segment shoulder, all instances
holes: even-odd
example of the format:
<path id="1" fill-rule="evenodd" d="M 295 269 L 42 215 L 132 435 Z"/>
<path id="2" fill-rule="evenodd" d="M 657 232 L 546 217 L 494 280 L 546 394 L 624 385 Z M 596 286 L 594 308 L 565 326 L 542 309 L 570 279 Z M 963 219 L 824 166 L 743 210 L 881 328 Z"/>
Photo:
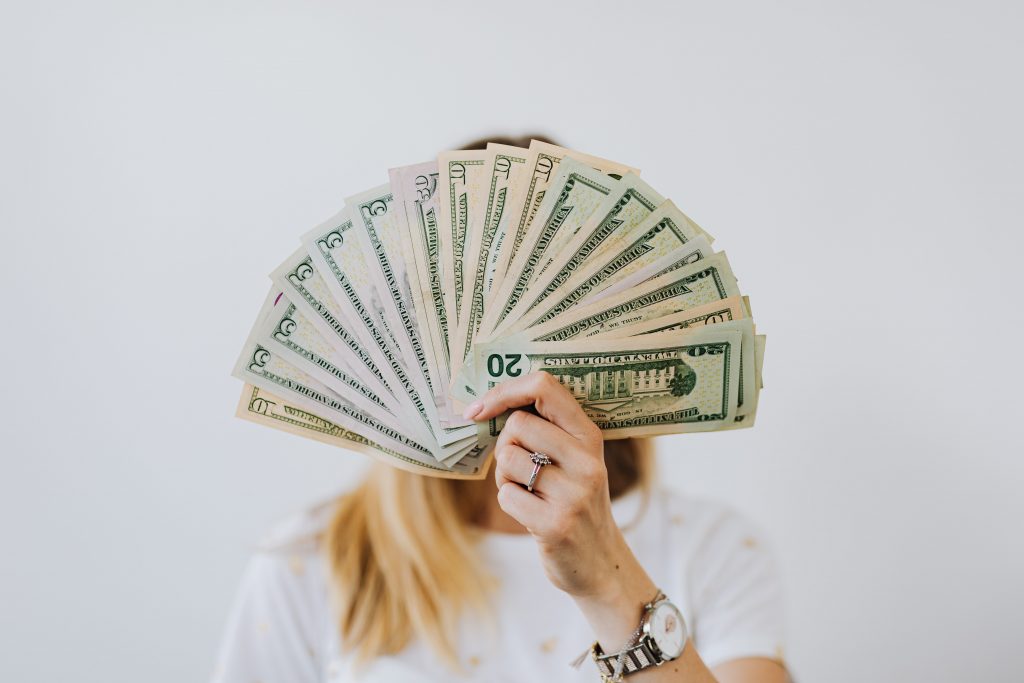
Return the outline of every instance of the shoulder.
<path id="1" fill-rule="evenodd" d="M 304 598 L 318 600 L 320 594 L 325 592 L 326 568 L 323 561 L 323 539 L 337 504 L 337 498 L 317 504 L 287 516 L 272 525 L 259 539 L 244 571 L 241 589 L 253 598 L 265 597 L 281 605 L 280 598 L 286 597 L 292 600 Z"/>
<path id="2" fill-rule="evenodd" d="M 298 599 L 313 599 L 325 590 L 325 569 L 323 565 L 322 540 L 335 506 L 335 501 L 327 501 L 283 518 L 269 528 L 257 542 L 245 568 L 240 585 L 242 595 L 250 601 L 282 605 Z"/>
<path id="3" fill-rule="evenodd" d="M 649 504 L 651 508 L 648 513 L 665 534 L 694 553 L 722 552 L 728 549 L 746 549 L 769 545 L 766 533 L 758 524 L 729 504 L 711 499 L 689 495 L 663 487 L 657 487 L 652 490 Z"/>
<path id="4" fill-rule="evenodd" d="M 276 524 L 263 536 L 245 566 L 224 630 L 218 661 L 219 681 L 265 680 L 287 671 L 286 679 L 297 681 L 318 680 L 317 672 L 322 669 L 326 638 L 330 623 L 327 570 L 321 550 L 321 539 L 336 505 L 330 501 L 289 516 Z"/>
<path id="5" fill-rule="evenodd" d="M 287 516 L 270 526 L 257 542 L 244 569 L 239 586 L 239 607 L 246 611 L 259 612 L 286 610 L 312 612 L 316 606 L 324 603 L 323 597 L 327 590 L 327 571 L 323 550 L 323 539 L 337 504 L 337 498 L 319 503 Z"/>
<path id="6" fill-rule="evenodd" d="M 275 554 L 292 552 L 305 553 L 318 551 L 320 541 L 330 522 L 339 499 L 335 497 L 315 504 L 298 512 L 286 516 L 274 523 L 266 530 L 257 543 L 256 549 L 258 553 Z"/>
<path id="7" fill-rule="evenodd" d="M 755 656 L 779 658 L 783 640 L 784 604 L 781 582 L 770 541 L 764 530 L 745 515 L 726 503 L 657 488 L 651 498 L 651 516 L 660 522 L 652 525 L 661 529 L 663 543 L 670 547 L 672 571 L 678 572 L 696 644 L 709 666 L 733 659 Z"/>
<path id="8" fill-rule="evenodd" d="M 778 584 L 773 548 L 766 532 L 746 515 L 727 503 L 662 489 L 652 495 L 652 504 L 661 508 L 656 514 L 660 517 L 664 542 L 674 548 L 675 564 L 683 569 L 688 581 L 698 597 L 706 598 L 730 585 L 734 588 L 742 583 L 759 582 L 766 584 Z"/>

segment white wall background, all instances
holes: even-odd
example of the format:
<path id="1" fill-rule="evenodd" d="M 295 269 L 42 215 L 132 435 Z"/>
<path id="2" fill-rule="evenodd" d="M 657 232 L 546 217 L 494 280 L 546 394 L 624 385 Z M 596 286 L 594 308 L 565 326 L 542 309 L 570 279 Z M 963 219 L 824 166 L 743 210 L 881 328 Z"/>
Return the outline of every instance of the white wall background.
<path id="1" fill-rule="evenodd" d="M 756 430 L 662 441 L 663 476 L 679 489 L 726 499 L 759 521 L 773 539 L 789 585 L 790 663 L 803 681 L 1019 681 L 1020 612 L 1024 611 L 1024 461 L 1016 427 L 1021 418 L 1019 289 L 1022 201 L 1021 5 L 1009 2 L 467 3 L 432 9 L 430 3 L 194 2 L 7 3 L 0 28 L 2 288 L 8 307 L 2 323 L 0 519 L 0 681 L 204 681 L 236 580 L 252 544 L 272 521 L 355 481 L 362 458 L 233 419 L 239 386 L 227 375 L 263 294 L 266 274 L 295 246 L 298 235 L 339 208 L 342 197 L 382 181 L 387 167 L 423 160 L 472 136 L 499 131 L 548 133 L 577 148 L 638 165 L 648 179 L 720 238 L 769 338 L 764 391 Z"/>

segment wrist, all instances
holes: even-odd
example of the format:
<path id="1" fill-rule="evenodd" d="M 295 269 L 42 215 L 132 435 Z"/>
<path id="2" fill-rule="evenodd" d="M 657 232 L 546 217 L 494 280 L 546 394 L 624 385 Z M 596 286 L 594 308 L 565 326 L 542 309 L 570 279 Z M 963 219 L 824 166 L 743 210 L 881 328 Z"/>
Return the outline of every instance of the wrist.
<path id="1" fill-rule="evenodd" d="M 621 560 L 611 565 L 607 580 L 602 583 L 600 589 L 586 595 L 573 596 L 577 605 L 591 626 L 596 639 L 607 652 L 616 651 L 626 645 L 640 622 L 644 607 L 657 592 L 658 588 L 631 554 L 628 560 Z"/>

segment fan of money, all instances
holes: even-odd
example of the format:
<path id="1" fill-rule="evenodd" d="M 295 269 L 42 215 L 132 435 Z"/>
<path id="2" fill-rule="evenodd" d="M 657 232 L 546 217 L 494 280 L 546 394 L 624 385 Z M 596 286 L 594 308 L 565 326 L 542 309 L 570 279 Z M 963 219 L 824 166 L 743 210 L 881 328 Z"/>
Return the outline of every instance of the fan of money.
<path id="1" fill-rule="evenodd" d="M 476 423 L 461 418 L 464 407 L 496 384 L 535 371 L 550 373 L 571 393 L 608 439 L 741 428 L 753 424 L 761 383 L 764 337 L 755 334 L 748 299 L 741 295 L 725 254 L 712 250 L 712 237 L 640 177 L 638 169 L 535 140 L 526 148 L 489 144 L 485 150 L 447 151 L 428 162 L 389 170 L 389 183 L 347 198 L 342 212 L 302 236 L 301 246 L 271 274 L 272 284 L 233 372 L 245 384 L 238 409 L 240 417 L 369 455 L 423 475 L 459 478 L 482 478 L 504 418 Z"/>

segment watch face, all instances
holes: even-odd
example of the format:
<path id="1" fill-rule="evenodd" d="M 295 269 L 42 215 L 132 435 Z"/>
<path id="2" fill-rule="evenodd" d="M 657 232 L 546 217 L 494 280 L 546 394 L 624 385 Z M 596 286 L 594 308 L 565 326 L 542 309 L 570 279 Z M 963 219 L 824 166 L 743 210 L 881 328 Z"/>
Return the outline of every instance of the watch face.
<path id="1" fill-rule="evenodd" d="M 674 659 L 682 653 L 687 639 L 687 628 L 681 613 L 671 602 L 664 601 L 654 607 L 649 624 L 649 635 L 666 659 Z"/>

